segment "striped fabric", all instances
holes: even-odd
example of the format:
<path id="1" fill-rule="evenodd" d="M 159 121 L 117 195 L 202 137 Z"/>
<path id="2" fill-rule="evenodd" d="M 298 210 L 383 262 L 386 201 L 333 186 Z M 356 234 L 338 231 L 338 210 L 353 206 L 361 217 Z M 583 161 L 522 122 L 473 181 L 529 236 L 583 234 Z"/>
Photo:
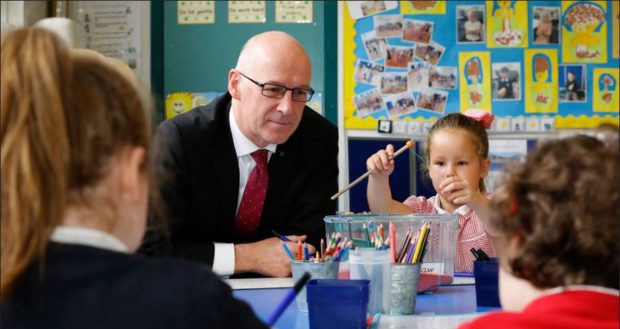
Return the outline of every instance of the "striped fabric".
<path id="1" fill-rule="evenodd" d="M 455 272 L 473 272 L 473 265 L 474 257 L 469 250 L 473 247 L 477 249 L 480 248 L 486 252 L 490 257 L 496 257 L 496 249 L 493 239 L 486 233 L 480 220 L 473 210 L 466 206 L 462 206 L 454 211 L 458 214 L 458 224 L 455 259 Z M 412 213 L 419 214 L 440 214 L 447 212 L 439 207 L 439 203 L 436 196 L 429 198 L 423 197 L 411 196 L 403 202 L 412 209 Z M 487 197 L 491 197 L 488 193 Z"/>

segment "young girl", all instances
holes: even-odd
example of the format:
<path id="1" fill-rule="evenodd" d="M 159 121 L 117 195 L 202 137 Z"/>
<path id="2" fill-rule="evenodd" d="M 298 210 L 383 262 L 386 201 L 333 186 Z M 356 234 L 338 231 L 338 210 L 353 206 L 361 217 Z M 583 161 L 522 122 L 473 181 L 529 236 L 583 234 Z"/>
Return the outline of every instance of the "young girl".
<path id="1" fill-rule="evenodd" d="M 367 159 L 367 166 L 371 173 L 368 183 L 367 196 L 370 209 L 373 213 L 405 214 L 410 213 L 441 214 L 445 213 L 458 214 L 459 230 L 458 228 L 455 272 L 472 272 L 474 258 L 470 251 L 471 247 L 483 249 L 490 256 L 495 256 L 495 245 L 483 228 L 479 216 L 485 216 L 489 196 L 485 190 L 483 179 L 488 174 L 490 163 L 488 159 L 488 142 L 487 133 L 483 123 L 490 123 L 493 117 L 485 111 L 468 112 L 473 116 L 477 115 L 480 122 L 473 118 L 459 113 L 453 113 L 443 117 L 434 124 L 428 135 L 426 145 L 426 154 L 428 170 L 437 195 L 428 199 L 424 197 L 412 196 L 402 203 L 392 199 L 389 182 L 389 175 L 394 171 L 394 161 L 388 159 L 394 152 L 393 146 L 389 144 L 385 150 L 381 150 Z"/>
<path id="2" fill-rule="evenodd" d="M 1 268 L 0 311 L 3 327 L 15 328 L 266 328 L 246 304 L 233 298 L 230 288 L 204 266 L 175 260 L 154 260 L 132 255 L 140 243 L 145 229 L 148 194 L 150 127 L 146 108 L 135 86 L 102 59 L 72 55 L 60 39 L 50 32 L 37 28 L 24 28 L 3 36 L 1 48 L 1 217 Z"/>
<path id="3" fill-rule="evenodd" d="M 620 210 L 619 148 L 609 148 L 595 138 L 584 136 L 577 136 L 546 143 L 529 155 L 525 163 L 509 170 L 505 184 L 491 200 L 490 212 L 486 226 L 497 241 L 500 256 L 499 291 L 503 311 L 486 315 L 462 326 L 461 329 L 476 328 L 531 328 L 584 328 L 617 329 L 620 318 L 619 272 L 620 244 L 618 237 Z"/>

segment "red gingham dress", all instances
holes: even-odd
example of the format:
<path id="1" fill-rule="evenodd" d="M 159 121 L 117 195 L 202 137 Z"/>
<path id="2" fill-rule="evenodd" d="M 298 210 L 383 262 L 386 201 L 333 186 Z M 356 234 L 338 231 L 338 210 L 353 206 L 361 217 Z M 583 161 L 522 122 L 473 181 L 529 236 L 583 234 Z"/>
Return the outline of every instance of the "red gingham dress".
<path id="1" fill-rule="evenodd" d="M 454 211 L 458 214 L 458 223 L 455 259 L 455 272 L 473 272 L 473 265 L 474 257 L 470 251 L 471 247 L 480 248 L 486 252 L 490 257 L 496 257 L 496 248 L 493 240 L 485 231 L 479 218 L 472 209 L 466 206 L 463 206 Z M 417 214 L 434 214 L 447 213 L 442 209 L 438 209 L 435 206 L 437 195 L 430 198 L 423 197 L 411 196 L 403 202 L 412 209 L 412 213 Z M 487 193 L 487 197 L 492 196 Z"/>

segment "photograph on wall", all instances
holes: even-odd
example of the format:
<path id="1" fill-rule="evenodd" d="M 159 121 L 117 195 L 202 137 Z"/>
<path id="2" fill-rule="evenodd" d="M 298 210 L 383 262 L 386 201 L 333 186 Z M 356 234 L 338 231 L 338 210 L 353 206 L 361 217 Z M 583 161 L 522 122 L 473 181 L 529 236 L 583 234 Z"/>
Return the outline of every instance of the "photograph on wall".
<path id="1" fill-rule="evenodd" d="M 448 92 L 446 91 L 438 90 L 430 88 L 423 88 L 420 92 L 417 99 L 416 104 L 418 110 L 427 110 L 438 113 L 443 114 L 445 111 L 446 104 L 448 100 Z"/>
<path id="2" fill-rule="evenodd" d="M 415 0 L 413 1 L 400 1 L 401 9 L 401 14 L 421 15 L 425 14 L 430 15 L 440 15 L 446 13 L 446 1 L 425 1 Z"/>
<path id="3" fill-rule="evenodd" d="M 559 102 L 587 102 L 586 87 L 586 70 L 585 65 L 560 65 L 559 68 L 558 80 L 559 86 Z"/>
<path id="4" fill-rule="evenodd" d="M 460 110 L 463 112 L 469 109 L 482 109 L 491 112 L 491 77 L 490 52 L 459 52 L 459 88 Z"/>
<path id="5" fill-rule="evenodd" d="M 354 79 L 355 81 L 375 86 L 379 86 L 381 82 L 381 76 L 384 71 L 384 66 L 382 65 L 363 60 L 358 60 L 355 66 Z"/>
<path id="6" fill-rule="evenodd" d="M 418 91 L 422 88 L 429 87 L 430 64 L 423 62 L 414 62 L 409 65 L 408 78 L 408 89 L 412 91 Z"/>
<path id="7" fill-rule="evenodd" d="M 415 51 L 415 56 L 419 59 L 433 65 L 437 65 L 442 56 L 445 51 L 445 47 L 435 42 L 431 42 L 430 44 L 421 44 L 423 43 L 416 44 Z"/>
<path id="8" fill-rule="evenodd" d="M 616 68 L 594 68 L 593 75 L 593 112 L 612 112 L 619 113 L 619 95 L 618 88 L 619 74 L 617 66 Z"/>
<path id="9" fill-rule="evenodd" d="M 426 43 L 426 44 L 430 43 L 432 36 L 434 23 L 429 21 L 425 21 L 412 19 L 404 19 L 403 28 L 402 40 L 407 42 Z"/>
<path id="10" fill-rule="evenodd" d="M 521 90 L 520 86 L 521 76 L 521 66 L 519 62 L 511 62 L 501 63 L 492 63 L 492 73 L 493 77 L 492 88 L 492 97 L 494 101 L 521 100 Z"/>
<path id="11" fill-rule="evenodd" d="M 529 113 L 543 113 L 558 112 L 558 72 L 557 49 L 525 49 L 524 54 L 525 76 L 525 110 Z"/>
<path id="12" fill-rule="evenodd" d="M 415 104 L 412 93 L 410 92 L 404 92 L 399 94 L 389 95 L 384 97 L 384 101 L 386 105 L 389 117 L 392 119 L 399 118 L 405 115 L 412 113 L 416 111 Z"/>
<path id="13" fill-rule="evenodd" d="M 605 1 L 578 2 L 572 1 L 564 1 L 562 4 L 562 62 L 567 63 L 607 63 L 607 35 L 606 12 L 607 5 Z"/>
<path id="14" fill-rule="evenodd" d="M 486 2 L 487 28 L 487 47 L 492 48 L 503 48 L 526 47 L 528 46 L 527 36 L 528 32 L 527 8 L 528 4 L 526 1 L 499 1 L 495 0 Z"/>
<path id="15" fill-rule="evenodd" d="M 534 6 L 532 16 L 532 34 L 533 44 L 539 45 L 552 44 L 556 45 L 560 43 L 560 31 L 561 7 L 542 7 Z"/>
<path id="16" fill-rule="evenodd" d="M 357 116 L 363 118 L 368 116 L 385 108 L 385 105 L 380 93 L 379 93 L 377 89 L 372 89 L 368 91 L 354 96 L 353 101 Z"/>
<path id="17" fill-rule="evenodd" d="M 376 37 L 374 31 L 373 31 L 362 34 L 361 37 L 369 60 L 373 62 L 385 58 L 386 54 L 386 48 L 387 42 L 385 38 L 381 37 Z"/>
<path id="18" fill-rule="evenodd" d="M 457 73 L 458 67 L 453 67 L 431 66 L 429 74 L 430 87 L 434 88 L 445 89 L 456 89 L 457 85 Z"/>
<path id="19" fill-rule="evenodd" d="M 389 68 L 407 68 L 409 63 L 413 62 L 414 47 L 392 46 L 388 45 L 386 49 L 385 66 Z"/>
<path id="20" fill-rule="evenodd" d="M 401 93 L 407 91 L 408 84 L 407 83 L 407 74 L 404 72 L 392 72 L 388 73 L 383 73 L 381 77 L 380 88 L 381 94 L 394 94 Z"/>
<path id="21" fill-rule="evenodd" d="M 456 15 L 457 37 L 458 43 L 485 43 L 485 26 L 484 24 L 485 14 L 483 5 L 465 5 L 456 7 Z"/>
<path id="22" fill-rule="evenodd" d="M 403 19 L 401 15 L 378 15 L 373 17 L 374 26 L 375 30 L 375 35 L 378 37 L 401 37 L 403 28 Z"/>
<path id="23" fill-rule="evenodd" d="M 396 8 L 398 5 L 398 1 L 347 1 L 346 5 L 348 7 L 351 18 L 355 20 L 365 17 L 377 14 L 382 12 Z"/>

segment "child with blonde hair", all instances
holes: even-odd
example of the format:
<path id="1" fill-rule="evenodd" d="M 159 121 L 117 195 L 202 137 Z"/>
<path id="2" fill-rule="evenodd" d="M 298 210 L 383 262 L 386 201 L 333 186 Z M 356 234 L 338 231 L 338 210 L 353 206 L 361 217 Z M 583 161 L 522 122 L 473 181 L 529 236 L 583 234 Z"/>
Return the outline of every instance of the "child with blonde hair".
<path id="1" fill-rule="evenodd" d="M 478 110 L 473 110 L 467 115 L 459 113 L 451 113 L 439 119 L 430 130 L 426 143 L 426 164 L 432 183 L 437 195 L 430 198 L 419 196 L 411 196 L 403 202 L 393 200 L 389 183 L 389 175 L 394 171 L 394 161 L 390 159 L 394 152 L 393 146 L 389 145 L 367 159 L 367 166 L 371 173 L 368 183 L 367 196 L 370 209 L 373 213 L 404 214 L 416 213 L 431 214 L 458 214 L 459 228 L 457 234 L 457 246 L 455 264 L 455 272 L 473 272 L 473 258 L 469 248 L 482 249 L 491 256 L 495 256 L 495 247 L 493 241 L 486 233 L 479 218 L 486 214 L 489 195 L 486 191 L 483 180 L 489 172 L 490 162 L 488 158 L 488 139 L 485 125 L 492 123 L 492 115 Z"/>
<path id="2" fill-rule="evenodd" d="M 4 35 L 1 44 L 1 204 L 0 313 L 5 328 L 268 328 L 253 313 L 248 305 L 234 298 L 230 288 L 205 266 L 177 260 L 155 260 L 133 255 L 144 235 L 149 197 L 150 111 L 141 98 L 135 84 L 102 58 L 72 54 L 57 35 L 40 28 L 22 28 Z"/>

